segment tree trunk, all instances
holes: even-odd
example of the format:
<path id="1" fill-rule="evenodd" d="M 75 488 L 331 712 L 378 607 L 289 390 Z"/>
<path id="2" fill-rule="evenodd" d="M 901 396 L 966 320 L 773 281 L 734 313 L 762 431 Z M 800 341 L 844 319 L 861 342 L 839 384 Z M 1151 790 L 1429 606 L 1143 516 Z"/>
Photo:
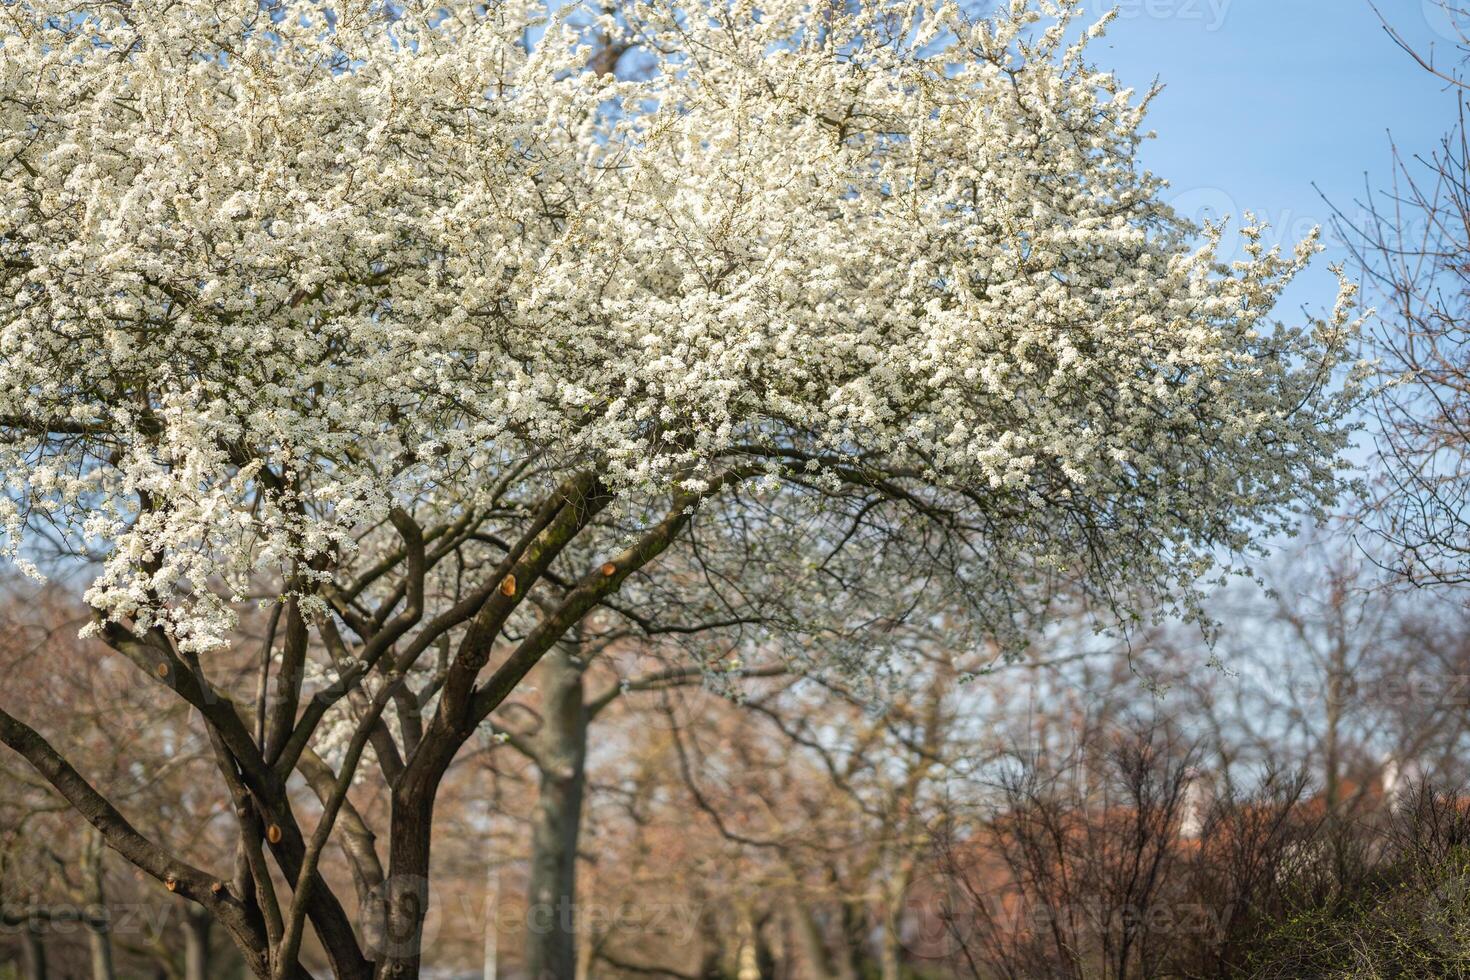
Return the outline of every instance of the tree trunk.
<path id="1" fill-rule="evenodd" d="M 737 931 L 738 944 L 736 949 L 735 972 L 737 980 L 769 980 L 774 974 L 774 961 L 763 935 L 763 922 L 748 904 L 741 908 Z"/>
<path id="2" fill-rule="evenodd" d="M 419 975 L 422 953 L 422 929 L 427 913 L 427 873 L 430 845 L 427 826 L 421 831 L 412 830 L 397 813 L 401 808 L 395 804 L 394 824 L 402 828 L 395 831 L 392 843 L 392 867 L 403 870 L 391 874 L 384 884 L 383 902 L 385 907 L 383 932 L 373 941 L 379 964 L 378 976 L 404 980 L 415 980 Z"/>
<path id="3" fill-rule="evenodd" d="M 901 907 L 897 908 L 890 904 L 884 909 L 884 919 L 881 939 L 880 960 L 880 972 L 881 980 L 899 980 L 901 973 Z"/>
<path id="4" fill-rule="evenodd" d="M 87 930 L 92 980 L 114 980 L 115 974 L 113 963 L 108 910 L 106 905 L 103 881 L 103 858 L 105 847 L 100 833 L 89 827 L 84 838 L 81 865 L 85 924 Z"/>
<path id="5" fill-rule="evenodd" d="M 93 980 L 115 980 L 110 938 L 106 925 L 93 926 L 89 923 L 88 932 L 89 954 Z"/>
<path id="6" fill-rule="evenodd" d="M 535 737 L 537 766 L 540 778 L 539 799 L 533 818 L 533 842 L 530 875 L 530 908 L 527 915 L 526 958 L 531 980 L 576 980 L 576 859 L 584 793 L 587 722 L 582 673 L 585 666 L 578 643 L 570 639 L 557 643 L 538 666 L 543 699 L 543 724 Z"/>
<path id="7" fill-rule="evenodd" d="M 22 967 L 25 980 L 47 980 L 47 968 L 45 950 L 39 923 L 32 921 L 28 921 L 21 933 L 22 951 Z"/>
<path id="8" fill-rule="evenodd" d="M 844 899 L 841 904 L 840 915 L 838 923 L 840 930 L 840 942 L 834 959 L 835 971 L 840 980 L 857 980 L 862 974 L 862 964 L 864 944 L 864 917 L 859 907 L 852 901 Z"/>
<path id="9" fill-rule="evenodd" d="M 422 768 L 408 770 L 394 790 L 391 806 L 390 872 L 377 897 L 380 910 L 368 920 L 381 923 L 377 934 L 365 937 L 366 956 L 376 962 L 375 979 L 416 980 L 420 973 L 424 938 L 423 929 L 428 912 L 430 855 L 433 809 L 439 782 L 456 746 L 441 750 L 441 756 Z"/>
<path id="10" fill-rule="evenodd" d="M 790 914 L 792 926 L 804 965 L 803 975 L 810 980 L 829 980 L 832 976 L 827 949 L 811 909 L 799 898 L 794 898 L 791 903 Z"/>
<path id="11" fill-rule="evenodd" d="M 700 911 L 699 924 L 699 935 L 701 943 L 701 960 L 697 975 L 704 980 L 722 980 L 730 974 L 723 966 L 725 949 L 722 931 L 712 911 L 713 907 L 708 896 L 701 891 L 698 899 Z"/>
<path id="12" fill-rule="evenodd" d="M 746 910 L 740 918 L 735 968 L 737 980 L 761 980 L 753 916 Z"/>
<path id="13" fill-rule="evenodd" d="M 212 919 L 206 910 L 191 904 L 186 907 L 182 927 L 184 938 L 184 980 L 210 980 L 210 935 Z"/>
<path id="14" fill-rule="evenodd" d="M 883 924 L 880 955 L 881 980 L 900 980 L 902 972 L 903 937 L 902 933 L 907 900 L 913 874 L 912 864 L 906 864 L 890 876 L 884 890 Z"/>
<path id="15" fill-rule="evenodd" d="M 501 869 L 499 863 L 492 860 L 487 869 L 484 921 L 482 980 L 497 980 L 499 951 L 498 916 L 501 889 L 500 884 Z"/>
<path id="16" fill-rule="evenodd" d="M 592 980 L 591 966 L 595 960 L 601 937 L 597 935 L 592 924 L 584 919 L 581 926 L 577 931 L 577 951 L 575 965 L 575 980 Z M 584 904 L 595 902 L 595 878 L 590 874 L 582 877 L 580 892 Z"/>

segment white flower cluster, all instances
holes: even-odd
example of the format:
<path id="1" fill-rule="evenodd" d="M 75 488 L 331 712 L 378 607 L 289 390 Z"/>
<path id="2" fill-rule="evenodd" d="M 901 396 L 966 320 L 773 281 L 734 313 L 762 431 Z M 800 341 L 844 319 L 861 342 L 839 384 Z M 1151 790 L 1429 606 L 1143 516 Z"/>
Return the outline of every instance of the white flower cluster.
<path id="1" fill-rule="evenodd" d="M 1300 331 L 1265 322 L 1280 290 L 1317 247 L 1268 253 L 1248 226 L 1248 259 L 1223 268 L 1212 258 L 1220 229 L 1194 229 L 1159 201 L 1162 183 L 1136 162 L 1147 101 L 1089 64 L 1069 31 L 1076 3 L 1015 1 L 993 20 L 972 21 L 945 1 L 635 0 L 587 26 L 570 4 L 549 16 L 538 3 L 197 0 L 31 0 L 9 7 L 0 32 L 0 465 L 9 548 L 19 557 L 26 525 L 43 519 L 108 549 L 88 599 L 109 615 L 161 626 L 196 651 L 226 642 L 231 601 L 260 573 L 320 574 L 354 560 L 357 533 L 400 503 L 422 511 L 504 484 L 523 460 L 593 471 L 619 497 L 644 501 L 703 488 L 734 466 L 821 489 L 867 480 L 962 513 L 992 565 L 1180 583 L 1266 526 L 1333 497 L 1350 385 L 1332 384 L 1353 328 L 1347 297 L 1330 320 Z M 586 70 L 595 37 L 631 47 L 638 67 L 626 80 Z"/>

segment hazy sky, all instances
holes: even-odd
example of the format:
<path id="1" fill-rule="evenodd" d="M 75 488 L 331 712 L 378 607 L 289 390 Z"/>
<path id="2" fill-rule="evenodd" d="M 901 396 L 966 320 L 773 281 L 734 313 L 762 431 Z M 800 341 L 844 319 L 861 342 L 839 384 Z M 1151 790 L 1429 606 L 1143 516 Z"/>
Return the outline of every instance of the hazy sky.
<path id="1" fill-rule="evenodd" d="M 1166 87 L 1149 120 L 1159 136 L 1143 150 L 1146 164 L 1171 181 L 1176 206 L 1193 216 L 1253 210 L 1273 223 L 1275 241 L 1292 242 L 1316 223 L 1327 227 L 1331 212 L 1312 185 L 1346 208 L 1363 197 L 1365 173 L 1380 188 L 1391 174 L 1390 134 L 1406 150 L 1430 152 L 1455 116 L 1455 98 L 1390 40 L 1367 0 L 1094 0 L 1094 10 L 1118 5 L 1121 15 L 1091 53 L 1098 66 L 1115 70 L 1123 82 L 1142 89 L 1157 74 Z M 1455 60 L 1450 25 L 1436 0 L 1378 0 L 1378 7 L 1406 38 L 1427 52 L 1433 44 L 1438 60 Z M 1332 303 L 1334 285 L 1324 258 L 1310 276 L 1294 288 L 1278 313 L 1286 319 L 1302 304 L 1317 308 Z"/>

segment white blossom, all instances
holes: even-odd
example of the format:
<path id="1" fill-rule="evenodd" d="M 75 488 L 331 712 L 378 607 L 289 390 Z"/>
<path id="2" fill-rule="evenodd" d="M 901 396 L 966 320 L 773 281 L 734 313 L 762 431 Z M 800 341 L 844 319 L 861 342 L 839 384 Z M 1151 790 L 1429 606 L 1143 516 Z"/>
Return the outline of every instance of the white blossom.
<path id="1" fill-rule="evenodd" d="M 1011 583 L 1041 573 L 1185 590 L 1207 554 L 1243 552 L 1254 536 L 1333 499 L 1352 383 L 1336 384 L 1354 325 L 1348 298 L 1324 321 L 1298 330 L 1268 322 L 1281 290 L 1319 248 L 1312 238 L 1287 255 L 1263 247 L 1261 226 L 1246 224 L 1247 258 L 1224 267 L 1214 259 L 1222 228 L 1195 229 L 1160 201 L 1165 184 L 1137 162 L 1148 101 L 1092 65 L 1064 28 L 1079 14 L 1073 1 L 1015 2 L 997 19 L 971 23 L 951 3 L 631 2 L 607 29 L 638 52 L 643 69 L 620 79 L 584 70 L 590 52 L 570 6 L 553 15 L 528 2 L 400 4 L 300 3 L 29 0 L 9 7 L 0 34 L 0 233 L 0 519 L 12 556 L 24 555 L 24 529 L 44 520 L 108 550 L 87 598 L 108 616 L 162 628 L 196 652 L 227 642 L 241 583 L 265 574 L 298 582 L 372 559 L 364 534 L 398 504 L 450 514 L 532 459 L 557 471 L 592 469 L 633 519 L 672 493 L 703 494 L 741 464 L 777 499 L 800 485 L 831 490 L 869 473 L 947 509 L 974 539 L 968 585 L 1003 602 Z"/>

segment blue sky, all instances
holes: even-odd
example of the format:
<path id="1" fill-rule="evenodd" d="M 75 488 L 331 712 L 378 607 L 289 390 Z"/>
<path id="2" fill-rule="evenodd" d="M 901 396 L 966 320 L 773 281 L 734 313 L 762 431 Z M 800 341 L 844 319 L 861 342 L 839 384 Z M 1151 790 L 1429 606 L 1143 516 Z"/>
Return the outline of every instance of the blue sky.
<path id="1" fill-rule="evenodd" d="M 1454 96 L 1391 42 L 1367 0 L 1093 0 L 1092 11 L 1119 6 L 1119 19 L 1091 51 L 1093 62 L 1115 71 L 1123 82 L 1143 89 L 1156 74 L 1166 86 L 1149 120 L 1159 137 L 1144 148 L 1145 165 L 1171 181 L 1174 203 L 1193 216 L 1251 209 L 1275 225 L 1273 240 L 1292 242 L 1315 224 L 1327 225 L 1332 213 L 1312 185 L 1346 207 L 1363 196 L 1365 172 L 1377 188 L 1391 176 L 1390 134 L 1404 150 L 1431 151 L 1456 114 Z M 1452 61 L 1451 26 L 1435 0 L 1379 0 L 1379 8 L 1410 43 Z M 1332 302 L 1336 284 L 1325 268 L 1331 252 L 1287 296 L 1277 314 L 1290 321 L 1303 305 L 1318 311 Z"/>

